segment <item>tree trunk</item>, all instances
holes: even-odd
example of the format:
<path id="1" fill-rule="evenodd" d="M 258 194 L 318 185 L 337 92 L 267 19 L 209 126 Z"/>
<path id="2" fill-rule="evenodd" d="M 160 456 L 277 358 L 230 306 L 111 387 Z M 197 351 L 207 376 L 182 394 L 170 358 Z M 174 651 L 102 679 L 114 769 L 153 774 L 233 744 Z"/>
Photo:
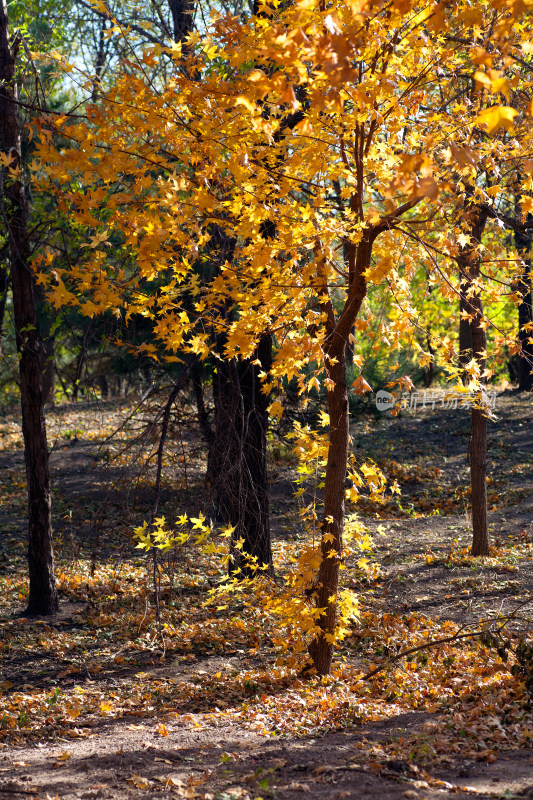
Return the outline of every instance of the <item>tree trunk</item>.
<path id="1" fill-rule="evenodd" d="M 188 48 L 186 42 L 186 37 L 189 36 L 192 30 L 193 16 L 195 8 L 194 0 L 168 0 L 168 3 L 172 18 L 174 41 L 182 43 L 182 52 L 187 54 Z"/>
<path id="2" fill-rule="evenodd" d="M 522 262 L 522 272 L 514 288 L 520 295 L 521 299 L 518 309 L 519 341 L 522 349 L 518 355 L 518 376 L 519 390 L 530 391 L 533 387 L 533 297 L 531 283 L 531 265 L 532 233 L 530 228 L 524 231 L 515 229 L 515 245 Z M 527 220 L 530 224 L 533 220 L 533 216 L 529 212 Z"/>
<path id="3" fill-rule="evenodd" d="M 338 588 L 344 526 L 345 484 L 348 456 L 349 430 L 349 414 L 346 372 L 346 344 L 366 294 L 367 287 L 364 275 L 370 265 L 373 243 L 377 234 L 376 229 L 367 229 L 358 245 L 350 244 L 349 267 L 349 289 L 346 303 L 337 321 L 323 268 L 324 258 L 318 245 L 315 252 L 319 282 L 318 287 L 323 299 L 321 305 L 325 320 L 327 336 L 324 346 L 326 372 L 332 387 L 328 392 L 329 430 L 328 455 L 326 469 L 324 493 L 324 517 L 322 525 L 321 560 L 315 587 L 316 609 L 322 611 L 317 621 L 319 632 L 308 648 L 315 669 L 319 675 L 326 675 L 330 673 L 334 647 Z"/>
<path id="4" fill-rule="evenodd" d="M 461 294 L 461 299 L 465 309 L 472 317 L 469 323 L 471 339 L 472 357 L 476 360 L 479 372 L 479 381 L 482 386 L 487 382 L 484 374 L 486 367 L 486 334 L 483 322 L 483 305 L 479 290 L 475 288 L 475 282 L 480 278 L 480 258 L 479 247 L 487 219 L 487 211 L 474 204 L 466 203 L 464 222 L 468 226 L 471 242 L 462 249 L 458 261 L 463 278 Z M 478 394 L 478 407 L 473 407 L 471 414 L 471 429 L 469 453 L 470 467 L 473 536 L 471 552 L 474 556 L 489 554 L 489 537 L 488 533 L 486 480 L 487 462 L 487 418 L 481 391 Z"/>
<path id="5" fill-rule="evenodd" d="M 4 188 L 3 209 L 8 228 L 12 279 L 13 307 L 19 358 L 22 422 L 28 493 L 29 533 L 28 553 L 29 573 L 29 601 L 26 613 L 30 615 L 48 615 L 58 611 L 58 599 L 55 583 L 51 523 L 48 453 L 45 427 L 41 363 L 42 343 L 40 338 L 34 292 L 34 279 L 28 264 L 29 252 L 26 199 L 21 171 L 16 177 L 10 177 L 4 169 Z M 15 58 L 10 49 L 6 0 L 1 0 L 0 9 L 0 146 L 3 152 L 12 157 L 16 166 L 20 168 L 21 137 L 16 101 Z"/>
<path id="6" fill-rule="evenodd" d="M 240 574 L 252 578 L 256 571 L 250 565 L 255 561 L 259 567 L 267 564 L 267 571 L 273 575 L 273 565 L 269 517 L 269 495 L 266 458 L 266 438 L 268 426 L 268 396 L 261 391 L 260 372 L 269 372 L 272 361 L 272 337 L 265 333 L 259 341 L 254 357 L 250 359 L 226 359 L 224 351 L 226 339 L 222 332 L 215 337 L 214 350 L 218 357 L 213 378 L 213 393 L 215 409 L 214 429 L 208 457 L 206 481 L 212 492 L 216 515 L 219 521 L 235 526 L 231 541 L 232 560 L 229 565 L 230 575 L 240 569 Z M 234 256 L 235 240 L 229 237 L 219 225 L 211 225 L 209 247 L 211 259 L 216 269 Z M 220 313 L 230 321 L 230 311 L 224 307 Z M 234 547 L 239 540 L 243 540 L 242 549 Z"/>
<path id="7" fill-rule="evenodd" d="M 471 481 L 472 518 L 473 535 L 471 552 L 473 556 L 489 555 L 489 536 L 488 532 L 486 476 L 487 472 L 487 420 L 486 411 L 482 408 L 473 407 L 471 415 L 470 459 Z M 484 355 L 486 348 L 486 334 L 485 329 L 479 325 L 483 319 L 483 308 L 481 298 L 476 296 L 471 302 L 475 307 L 476 311 L 472 326 L 472 340 L 473 354 L 480 367 L 482 373 L 485 369 L 485 359 Z M 486 379 L 481 379 L 484 384 Z"/>
<path id="8" fill-rule="evenodd" d="M 269 574 L 273 573 L 273 566 L 269 520 L 269 499 L 266 458 L 266 437 L 268 421 L 268 398 L 261 390 L 260 372 L 270 370 L 272 341 L 270 335 L 264 335 L 260 340 L 254 360 L 220 360 L 213 380 L 213 390 L 215 405 L 215 419 L 214 436 L 210 450 L 207 480 L 213 490 L 216 513 L 219 519 L 235 527 L 232 537 L 232 561 L 229 566 L 230 574 L 240 570 L 240 574 L 251 578 L 255 575 L 254 562 L 259 567 L 267 564 Z M 218 336 L 217 351 L 223 353 L 224 337 Z M 243 543 L 240 549 L 235 546 L 240 539 Z M 257 358 L 262 366 L 253 363 Z"/>
<path id="9" fill-rule="evenodd" d="M 313 641 L 309 649 L 315 669 L 319 675 L 329 675 L 333 655 L 339 573 L 342 551 L 342 539 L 344 526 L 345 484 L 348 454 L 349 428 L 348 399 L 346 376 L 345 348 L 342 348 L 335 364 L 328 365 L 328 377 L 335 382 L 334 388 L 328 392 L 328 409 L 330 417 L 330 431 L 324 495 L 324 520 L 322 528 L 321 553 L 321 562 L 316 583 L 316 606 L 324 611 L 318 622 L 321 631 L 319 636 Z"/>
<path id="10" fill-rule="evenodd" d="M 434 378 L 434 362 L 433 358 L 430 362 L 424 369 L 424 380 L 426 388 L 431 388 Z M 435 351 L 432 345 L 430 332 L 429 329 L 426 333 L 426 345 L 429 355 L 434 356 Z"/>
<path id="11" fill-rule="evenodd" d="M 9 272 L 7 267 L 0 267 L 0 357 L 2 356 L 5 312 L 9 285 Z"/>

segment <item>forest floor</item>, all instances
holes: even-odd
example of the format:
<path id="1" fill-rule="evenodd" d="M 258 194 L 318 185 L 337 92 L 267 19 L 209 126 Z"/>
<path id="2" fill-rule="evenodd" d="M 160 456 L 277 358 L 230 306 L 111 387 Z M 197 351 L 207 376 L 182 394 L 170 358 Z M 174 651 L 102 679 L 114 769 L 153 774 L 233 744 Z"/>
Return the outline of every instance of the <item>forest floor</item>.
<path id="1" fill-rule="evenodd" d="M 244 597 L 210 598 L 209 590 L 222 574 L 216 561 L 185 545 L 163 570 L 173 570 L 175 589 L 165 588 L 161 605 L 163 638 L 156 631 L 149 567 L 132 533 L 152 512 L 153 457 L 158 430 L 150 413 L 126 402 L 65 404 L 48 410 L 60 614 L 51 619 L 27 619 L 20 615 L 25 603 L 25 482 L 18 413 L 0 419 L 0 798 L 147 800 L 160 797 L 217 800 L 382 798 L 533 798 L 533 714 L 524 682 L 533 675 L 533 659 L 525 653 L 520 674 L 512 652 L 505 664 L 489 641 L 472 635 L 483 627 L 494 631 L 507 620 L 500 640 L 515 648 L 519 637 L 530 635 L 533 606 L 533 396 L 506 393 L 498 396 L 495 421 L 489 423 L 489 489 L 491 556 L 471 559 L 467 456 L 469 420 L 467 411 L 446 409 L 405 411 L 400 418 L 363 416 L 352 425 L 354 453 L 374 460 L 403 492 L 382 505 L 360 502 L 360 522 L 375 541 L 368 568 L 359 567 L 357 553 L 347 564 L 342 581 L 360 596 L 360 616 L 339 648 L 332 677 L 303 679 L 283 658 L 279 643 L 292 637 Z M 202 449 L 194 429 L 175 424 L 167 448 L 160 512 L 168 518 L 203 511 Z M 275 439 L 270 444 L 274 551 L 280 577 L 305 540 L 294 494 L 295 462 L 287 448 Z M 441 639 L 447 641 L 394 660 L 399 653 Z M 121 424 L 120 435 L 107 438 Z"/>

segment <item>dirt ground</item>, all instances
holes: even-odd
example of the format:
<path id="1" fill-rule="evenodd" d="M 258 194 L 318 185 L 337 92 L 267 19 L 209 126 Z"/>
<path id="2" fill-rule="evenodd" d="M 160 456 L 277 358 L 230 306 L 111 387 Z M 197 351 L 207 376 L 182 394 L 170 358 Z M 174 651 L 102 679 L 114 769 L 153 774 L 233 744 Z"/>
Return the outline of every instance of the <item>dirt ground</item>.
<path id="1" fill-rule="evenodd" d="M 353 798 L 429 800 L 446 797 L 533 798 L 533 749 L 513 747 L 512 736 L 494 757 L 463 755 L 460 750 L 439 759 L 421 759 L 407 744 L 433 730 L 440 720 L 438 712 L 412 710 L 366 720 L 352 718 L 345 728 L 320 734 L 260 733 L 225 714 L 220 717 L 182 713 L 178 705 L 161 732 L 155 712 L 152 718 L 131 713 L 86 721 L 83 737 L 0 744 L 0 798 L 32 797 L 68 800 L 179 797 L 219 800 L 273 798 L 291 800 L 309 795 L 326 800 Z M 511 611 L 522 603 L 519 627 L 527 631 L 533 609 L 533 566 L 530 547 L 533 537 L 533 397 L 509 393 L 498 396 L 497 420 L 489 424 L 489 490 L 491 539 L 498 549 L 510 543 L 506 557 L 489 559 L 474 567 L 465 555 L 470 535 L 467 487 L 468 412 L 436 409 L 373 420 L 366 417 L 352 422 L 355 452 L 374 459 L 402 489 L 401 501 L 381 507 L 363 506 L 363 521 L 373 535 L 379 574 L 367 580 L 367 604 L 377 611 L 414 612 L 463 625 Z M 102 472 L 101 438 L 91 442 L 76 427 L 68 437 L 60 429 L 52 459 L 55 507 L 60 510 L 59 534 L 74 550 L 92 541 L 95 511 L 103 501 L 119 510 L 125 523 L 137 522 L 150 506 L 149 488 L 129 494 L 112 482 L 121 478 L 118 465 Z M 0 684 L 60 687 L 66 694 L 81 683 L 104 683 L 106 690 L 138 679 L 139 672 L 119 668 L 101 675 L 63 676 L 51 653 L 33 661 L 7 653 L 0 667 Z M 147 660 L 142 667 L 143 678 L 193 680 L 251 666 L 250 654 L 233 649 L 184 660 Z M 272 521 L 275 540 L 287 537 L 297 520 L 287 466 L 280 462 L 272 467 Z M 24 506 L 9 505 L 0 524 L 0 569 L 10 570 L 10 555 L 24 539 Z M 22 451 L 7 443 L 0 455 L 0 469 L 5 485 L 21 481 Z M 84 604 L 64 602 L 58 618 L 45 621 L 52 631 L 77 626 Z M 6 632 L 14 610 L 8 602 L 0 611 L 0 624 Z M 356 649 L 341 651 L 348 665 L 362 658 Z M 182 499 L 196 492 L 194 481 L 182 486 Z M 268 664 L 269 652 L 259 648 L 254 659 Z M 49 414 L 52 429 L 64 417 L 57 411 Z M 401 757 L 391 757 L 390 743 L 399 742 Z M 105 553 L 105 514 L 98 555 Z"/>

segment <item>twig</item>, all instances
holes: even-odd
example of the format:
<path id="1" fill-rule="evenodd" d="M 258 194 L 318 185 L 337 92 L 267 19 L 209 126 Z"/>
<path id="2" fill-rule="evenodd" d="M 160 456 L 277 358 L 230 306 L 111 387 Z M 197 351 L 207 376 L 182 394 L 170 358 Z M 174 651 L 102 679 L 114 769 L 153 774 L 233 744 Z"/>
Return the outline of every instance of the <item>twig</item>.
<path id="1" fill-rule="evenodd" d="M 380 666 L 362 676 L 362 680 L 368 680 L 385 669 L 390 665 L 415 652 L 426 649 L 430 649 L 437 646 L 462 639 L 478 637 L 481 631 L 477 631 L 464 634 L 457 634 L 441 639 L 428 642 L 418 646 L 413 647 L 401 652 L 394 656 L 386 659 Z"/>
<path id="2" fill-rule="evenodd" d="M 161 432 L 157 455 L 157 465 L 154 500 L 151 517 L 152 525 L 156 517 L 159 505 L 161 492 L 161 482 L 163 455 L 164 447 L 167 435 L 170 416 L 172 406 L 179 392 L 188 378 L 193 362 L 193 358 L 189 359 L 183 372 L 174 387 L 168 399 L 164 409 Z M 152 560 L 153 578 L 157 631 L 162 640 L 165 651 L 165 643 L 162 631 L 160 613 L 160 599 L 158 573 L 158 566 L 157 549 L 154 545 L 152 548 Z"/>
<path id="3" fill-rule="evenodd" d="M 172 391 L 165 406 L 163 416 L 161 433 L 157 455 L 157 466 L 154 502 L 152 512 L 152 524 L 157 514 L 160 498 L 163 452 L 167 434 L 171 408 L 179 392 L 188 378 L 192 364 L 191 359 L 186 366 L 178 381 Z"/>
<path id="4" fill-rule="evenodd" d="M 452 642 L 476 637 L 484 632 L 478 629 L 472 632 L 462 634 L 458 632 L 455 634 L 441 639 L 430 641 L 403 651 L 392 657 L 388 658 L 379 666 L 362 676 L 362 680 L 368 680 L 381 672 L 389 666 L 394 663 L 409 655 L 419 651 L 428 649 Z M 504 618 L 501 625 L 497 628 L 496 633 L 500 633 L 515 616 L 519 609 L 531 602 L 531 598 L 519 604 L 508 616 Z"/>

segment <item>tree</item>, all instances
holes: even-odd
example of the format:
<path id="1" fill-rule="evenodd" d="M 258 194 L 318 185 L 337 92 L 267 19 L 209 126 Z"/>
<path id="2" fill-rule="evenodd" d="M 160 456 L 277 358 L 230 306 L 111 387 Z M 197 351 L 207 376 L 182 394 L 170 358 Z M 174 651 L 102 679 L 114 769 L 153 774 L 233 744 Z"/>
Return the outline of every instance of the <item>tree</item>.
<path id="1" fill-rule="evenodd" d="M 2 0 L 0 7 L 0 149 L 3 181 L 2 214 L 8 231 L 14 318 L 19 364 L 22 423 L 28 492 L 29 536 L 28 542 L 29 592 L 28 615 L 47 615 L 57 613 L 58 599 L 55 583 L 52 538 L 49 475 L 42 375 L 42 342 L 40 336 L 35 301 L 34 278 L 29 265 L 30 256 L 26 197 L 22 174 L 21 153 L 21 139 L 17 102 L 15 69 L 16 49 L 10 46 L 6 0 Z"/>
<path id="2" fill-rule="evenodd" d="M 328 390 L 329 427 L 318 572 L 308 592 L 315 602 L 316 629 L 309 653 L 319 674 L 329 673 L 334 646 L 342 548 L 349 433 L 346 348 L 371 283 L 393 293 L 396 331 L 407 330 L 417 318 L 409 286 L 420 259 L 438 245 L 451 269 L 459 247 L 441 209 L 465 195 L 464 183 L 452 184 L 456 155 L 446 146 L 459 129 L 466 136 L 483 121 L 465 102 L 458 111 L 448 108 L 452 85 L 469 69 L 478 46 L 470 34 L 473 23 L 498 46 L 498 37 L 510 29 L 508 16 L 495 28 L 492 4 L 435 4 L 421 10 L 408 2 L 386 6 L 363 2 L 327 9 L 304 2 L 281 10 L 262 5 L 260 14 L 244 25 L 234 18 L 219 18 L 196 48 L 191 47 L 186 71 L 180 56 L 154 46 L 104 95 L 98 108 L 88 110 L 88 122 L 51 121 L 42 130 L 37 169 L 58 198 L 59 209 L 91 231 L 90 246 L 71 270 L 57 273 L 49 295 L 56 304 L 72 303 L 90 315 L 105 308 L 154 315 L 156 334 L 170 353 L 191 352 L 205 360 L 211 351 L 213 329 L 223 340 L 224 359 L 255 359 L 260 338 L 269 333 L 277 342 L 272 367 L 260 374 L 264 394 L 279 389 L 285 379 L 296 378 L 302 393 L 323 380 Z M 198 271 L 215 226 L 235 245 L 235 251 L 211 277 Z M 132 252 L 132 271 L 118 275 L 110 268 L 107 244 L 111 236 Z M 170 81 L 160 85 L 147 78 L 144 66 L 153 67 L 163 53 L 177 62 Z M 369 466 L 353 474 L 352 497 L 365 481 L 373 488 L 377 473 Z M 456 293 L 437 263 L 432 275 L 444 292 Z M 74 143 L 59 152 L 53 137 L 59 130 Z M 143 286 L 165 275 L 157 294 L 149 294 Z M 291 109 L 301 117 L 291 129 L 285 122 Z M 499 119 L 507 119 L 497 105 L 490 112 Z M 263 235 L 275 219 L 276 236 Z M 280 413 L 280 402 L 273 402 L 270 413 Z M 360 375 L 354 389 L 365 389 Z M 454 32 L 447 40 L 442 29 Z"/>

